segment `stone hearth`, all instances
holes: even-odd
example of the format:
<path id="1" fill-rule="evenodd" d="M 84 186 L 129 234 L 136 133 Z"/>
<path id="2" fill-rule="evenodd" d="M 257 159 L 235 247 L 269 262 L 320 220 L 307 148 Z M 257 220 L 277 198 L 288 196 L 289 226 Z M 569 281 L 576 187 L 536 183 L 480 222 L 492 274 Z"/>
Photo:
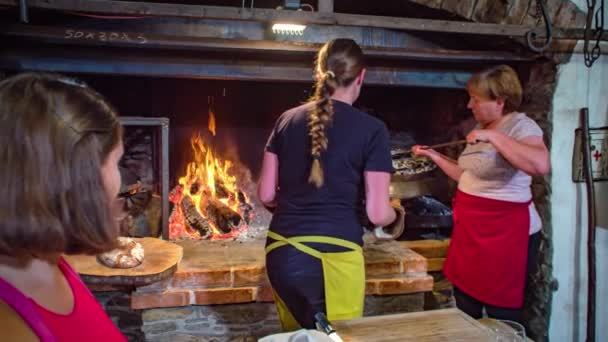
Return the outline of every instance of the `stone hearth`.
<path id="1" fill-rule="evenodd" d="M 196 241 L 186 241 L 178 242 L 184 249 L 184 256 L 175 273 L 172 277 L 150 285 L 138 288 L 132 295 L 132 309 L 144 309 L 198 305 L 230 304 L 256 302 L 269 302 L 273 301 L 264 266 L 264 241 L 256 240 L 250 242 Z M 371 245 L 364 247 L 366 263 L 366 294 L 371 295 L 387 295 L 416 293 L 430 291 L 433 285 L 432 277 L 427 274 L 427 262 L 425 258 L 395 241 L 381 244 Z"/>
<path id="2" fill-rule="evenodd" d="M 122 289 L 96 285 L 91 287 L 96 296 L 122 331 L 133 341 L 254 341 L 265 335 L 280 332 L 280 327 L 264 267 L 264 241 L 255 240 L 247 242 L 225 241 L 177 241 L 184 249 L 184 256 L 173 276 L 153 284 L 133 289 Z M 427 273 L 427 260 L 401 243 L 393 241 L 364 247 L 367 281 L 364 316 L 424 310 L 424 294 L 433 290 L 433 277 Z M 130 297 L 130 307 L 125 305 Z"/>

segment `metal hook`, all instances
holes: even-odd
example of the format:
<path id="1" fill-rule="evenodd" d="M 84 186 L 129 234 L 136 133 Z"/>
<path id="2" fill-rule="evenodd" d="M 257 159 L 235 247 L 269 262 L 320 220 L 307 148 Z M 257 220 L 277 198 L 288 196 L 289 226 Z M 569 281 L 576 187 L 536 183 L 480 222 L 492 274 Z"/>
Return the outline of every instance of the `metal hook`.
<path id="1" fill-rule="evenodd" d="M 539 46 L 534 45 L 534 40 L 539 36 L 535 29 L 531 30 L 526 33 L 526 38 L 528 46 L 531 50 L 540 53 L 544 51 L 548 48 L 552 41 L 552 30 L 551 21 L 547 13 L 544 2 L 541 0 L 536 0 L 540 7 L 545 24 L 546 33 L 545 42 L 543 45 Z"/>
<path id="2" fill-rule="evenodd" d="M 19 1 L 20 15 L 20 21 L 23 23 L 28 23 L 29 21 L 28 9 L 27 0 L 21 0 Z"/>

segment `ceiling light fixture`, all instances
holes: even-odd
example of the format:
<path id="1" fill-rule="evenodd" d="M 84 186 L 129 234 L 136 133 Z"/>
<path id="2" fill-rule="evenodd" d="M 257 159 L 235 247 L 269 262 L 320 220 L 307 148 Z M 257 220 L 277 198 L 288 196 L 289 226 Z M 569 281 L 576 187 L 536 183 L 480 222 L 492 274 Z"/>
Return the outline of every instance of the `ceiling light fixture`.
<path id="1" fill-rule="evenodd" d="M 277 34 L 290 35 L 303 35 L 306 25 L 297 24 L 275 23 L 277 24 L 273 24 L 272 29 L 273 33 Z"/>
<path id="2" fill-rule="evenodd" d="M 303 35 L 306 25 L 299 24 L 285 23 L 276 23 L 272 25 L 272 31 L 274 34 L 287 35 Z M 301 5 L 300 0 L 283 0 L 283 6 L 277 9 L 292 10 L 301 11 Z"/>
<path id="3" fill-rule="evenodd" d="M 285 0 L 283 1 L 284 5 L 283 7 L 286 9 L 297 10 L 299 10 L 301 6 L 300 0 Z"/>

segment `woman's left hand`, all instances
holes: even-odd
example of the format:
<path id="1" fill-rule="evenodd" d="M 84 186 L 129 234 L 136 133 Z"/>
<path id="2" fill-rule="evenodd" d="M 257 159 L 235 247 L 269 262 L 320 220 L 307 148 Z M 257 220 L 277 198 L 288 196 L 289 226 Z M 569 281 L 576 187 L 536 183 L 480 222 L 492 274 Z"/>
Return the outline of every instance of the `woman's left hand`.
<path id="1" fill-rule="evenodd" d="M 491 143 L 492 136 L 496 133 L 492 130 L 484 129 L 475 129 L 469 133 L 466 137 L 467 143 L 471 144 L 475 144 L 481 142 L 487 142 Z"/>
<path id="2" fill-rule="evenodd" d="M 516 140 L 496 130 L 480 129 L 475 129 L 468 134 L 466 139 L 469 144 L 474 144 L 480 142 L 484 142 L 491 143 L 501 156 L 507 160 L 513 167 L 522 171 L 532 176 L 537 176 L 546 175 L 550 170 L 550 164 L 549 153 L 543 141 L 542 136 L 530 136 Z"/>

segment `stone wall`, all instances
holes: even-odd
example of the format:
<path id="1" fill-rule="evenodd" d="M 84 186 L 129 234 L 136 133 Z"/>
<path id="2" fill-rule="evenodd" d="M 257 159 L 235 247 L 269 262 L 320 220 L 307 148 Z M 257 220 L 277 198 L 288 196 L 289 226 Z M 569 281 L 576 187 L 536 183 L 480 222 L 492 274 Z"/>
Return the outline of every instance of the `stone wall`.
<path id="1" fill-rule="evenodd" d="M 434 279 L 434 283 L 433 290 L 425 293 L 424 310 L 431 310 L 452 308 L 456 307 L 455 300 L 453 296 L 453 286 L 451 282 L 443 275 L 442 270 L 437 272 L 430 272 Z"/>
<path id="2" fill-rule="evenodd" d="M 216 342 L 239 341 L 256 341 L 260 338 L 267 335 L 281 332 L 280 323 L 278 319 L 274 303 L 247 303 L 245 304 L 235 304 L 200 306 L 192 306 L 176 308 L 163 308 L 143 310 L 143 330 L 147 341 L 155 342 L 176 341 L 212 341 Z M 424 293 L 387 296 L 367 296 L 365 300 L 364 316 L 372 316 L 397 313 L 422 311 L 424 307 Z"/>
<path id="3" fill-rule="evenodd" d="M 131 309 L 131 297 L 129 292 L 117 291 L 110 291 L 108 292 L 93 292 L 96 298 L 110 317 L 112 321 L 122 332 L 126 336 L 130 342 L 146 341 L 145 336 L 141 329 L 143 323 L 141 310 L 137 310 Z"/>
<path id="4" fill-rule="evenodd" d="M 507 1 L 487 0 L 411 0 L 409 1 L 436 9 L 445 11 L 475 22 L 493 23 L 514 24 L 532 25 L 536 24 L 540 15 L 536 4 L 536 0 L 511 0 Z M 583 28 L 585 21 L 585 13 L 581 11 L 577 8 L 576 4 L 569 0 L 545 0 L 548 13 L 555 27 L 566 28 L 573 28 L 571 27 Z"/>
<path id="5" fill-rule="evenodd" d="M 422 311 L 424 308 L 424 293 L 415 293 L 413 294 L 408 294 L 385 296 L 375 296 L 377 295 L 366 296 L 364 307 L 364 316 L 372 316 L 410 312 Z"/>
<path id="6" fill-rule="evenodd" d="M 530 337 L 537 341 L 548 341 L 548 334 L 552 297 L 553 293 L 556 289 L 556 283 L 553 277 L 553 267 L 552 263 L 553 249 L 553 229 L 550 210 L 551 206 L 550 196 L 551 192 L 551 175 L 543 177 L 534 177 L 532 187 L 533 199 L 543 223 L 543 227 L 540 248 L 538 258 L 538 271 L 529 279 L 530 285 L 525 294 L 524 317 Z M 530 77 L 524 90 L 524 102 L 521 109 L 535 120 L 543 130 L 545 142 L 550 150 L 552 145 L 550 139 L 553 129 L 553 112 L 552 103 L 556 84 L 557 72 L 555 63 L 549 61 L 535 64 L 530 71 Z"/>
<path id="7" fill-rule="evenodd" d="M 250 241 L 241 243 L 220 241 L 179 241 L 185 252 L 176 272 L 170 277 L 161 281 L 134 289 L 126 289 L 122 292 L 98 286 L 91 289 L 117 326 L 133 341 L 254 341 L 263 336 L 280 332 L 280 327 L 264 265 L 264 241 Z M 366 244 L 364 251 L 366 263 L 366 294 L 364 315 L 369 316 L 407 312 L 423 311 L 425 304 L 425 293 L 433 290 L 433 278 L 427 274 L 427 262 L 425 258 L 408 248 L 406 244 L 392 241 L 376 244 Z"/>
<path id="8" fill-rule="evenodd" d="M 146 341 L 157 342 L 172 341 L 255 341 L 259 338 L 273 333 L 280 332 L 280 324 L 278 320 L 274 303 L 250 303 L 248 304 L 237 304 L 202 306 L 194 306 L 175 308 L 167 308 L 143 310 L 143 325 L 142 329 L 146 337 Z"/>
<path id="9" fill-rule="evenodd" d="M 141 310 L 131 309 L 131 296 L 128 292 L 116 291 L 108 292 L 93 292 L 98 301 L 110 317 L 112 321 L 131 342 L 156 341 L 256 341 L 260 337 L 280 331 L 280 324 L 278 320 L 274 303 L 255 303 L 181 307 Z M 404 306 L 393 305 L 391 311 Z M 415 306 L 408 306 L 414 310 Z"/>
<path id="10" fill-rule="evenodd" d="M 445 240 L 430 240 L 402 241 L 401 244 L 405 246 L 426 258 L 428 265 L 427 270 L 429 275 L 433 276 L 433 287 L 432 291 L 425 292 L 424 305 L 424 310 L 432 310 L 450 308 L 455 307 L 455 302 L 453 296 L 453 287 L 449 280 L 444 276 L 442 272 L 450 241 L 449 238 Z"/>
<path id="11" fill-rule="evenodd" d="M 132 295 L 131 306 L 136 309 L 146 309 L 198 305 L 234 304 L 272 301 L 272 294 L 266 275 L 264 260 L 264 240 L 255 240 L 241 243 L 220 241 L 182 241 L 176 242 L 183 247 L 184 255 L 172 277 L 150 285 L 139 287 Z M 366 245 L 364 249 L 366 274 L 366 295 L 394 295 L 426 292 L 432 290 L 433 280 L 427 273 L 427 262 L 425 258 L 395 241 Z"/>
<path id="12" fill-rule="evenodd" d="M 130 309 L 130 295 L 125 292 L 96 292 L 95 295 L 113 321 L 131 342 L 136 341 L 162 342 L 167 341 L 256 341 L 261 337 L 281 331 L 274 303 L 255 303 L 197 306 L 135 310 Z M 384 296 L 369 295 L 365 300 L 364 316 L 372 316 L 408 312 L 423 311 L 425 304 L 425 293 L 419 293 L 402 295 Z"/>

